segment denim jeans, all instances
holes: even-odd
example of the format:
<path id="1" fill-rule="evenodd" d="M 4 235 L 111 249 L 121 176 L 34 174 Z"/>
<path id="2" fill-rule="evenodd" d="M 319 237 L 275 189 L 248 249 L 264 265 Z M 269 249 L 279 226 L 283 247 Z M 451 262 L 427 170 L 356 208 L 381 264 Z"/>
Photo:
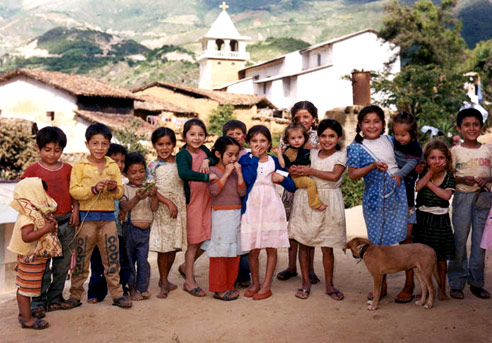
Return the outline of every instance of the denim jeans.
<path id="1" fill-rule="evenodd" d="M 70 268 L 71 258 L 75 243 L 74 237 L 76 229 L 70 226 L 69 223 L 71 213 L 67 213 L 67 214 L 57 218 L 58 225 L 58 235 L 62 248 L 63 256 L 51 259 L 47 261 L 46 267 L 42 282 L 41 296 L 37 297 L 33 297 L 31 303 L 31 308 L 36 308 L 42 306 L 46 308 L 53 304 L 59 304 L 64 301 L 63 296 L 63 291 L 69 268 Z"/>
<path id="2" fill-rule="evenodd" d="M 129 279 L 128 282 L 129 286 L 134 288 L 140 292 L 144 292 L 148 291 L 150 276 L 150 265 L 148 262 L 149 242 L 150 234 L 150 228 L 142 229 L 133 225 L 129 214 L 128 221 L 123 223 L 123 234 L 125 238 L 130 271 Z"/>
<path id="3" fill-rule="evenodd" d="M 476 193 L 478 192 L 457 192 L 454 196 L 453 203 L 452 223 L 453 225 L 456 250 L 456 259 L 448 262 L 448 270 L 447 272 L 450 288 L 463 290 L 467 282 L 471 285 L 477 287 L 484 287 L 484 268 L 485 250 L 480 248 L 480 244 L 485 224 L 491 205 L 491 194 L 487 192 Z M 470 231 L 471 227 L 471 248 L 469 260 L 467 258 L 467 250 L 466 245 Z"/>

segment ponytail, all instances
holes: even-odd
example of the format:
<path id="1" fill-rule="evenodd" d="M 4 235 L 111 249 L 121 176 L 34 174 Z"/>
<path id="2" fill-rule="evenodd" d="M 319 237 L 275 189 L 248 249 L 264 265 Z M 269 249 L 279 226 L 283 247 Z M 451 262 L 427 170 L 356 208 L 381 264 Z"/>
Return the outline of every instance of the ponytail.
<path id="1" fill-rule="evenodd" d="M 355 142 L 361 144 L 362 144 L 364 138 L 360 135 L 361 130 L 359 126 L 359 125 L 358 123 L 356 130 L 356 135 L 354 139 Z"/>

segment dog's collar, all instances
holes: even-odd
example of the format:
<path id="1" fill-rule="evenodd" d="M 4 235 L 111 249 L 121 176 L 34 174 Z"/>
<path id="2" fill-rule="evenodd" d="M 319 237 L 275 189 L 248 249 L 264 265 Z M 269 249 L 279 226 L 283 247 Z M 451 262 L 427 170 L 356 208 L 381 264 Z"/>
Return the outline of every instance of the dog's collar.
<path id="1" fill-rule="evenodd" d="M 365 244 L 361 249 L 359 255 L 360 259 L 363 259 L 363 257 L 365 253 L 370 246 L 370 244 Z"/>

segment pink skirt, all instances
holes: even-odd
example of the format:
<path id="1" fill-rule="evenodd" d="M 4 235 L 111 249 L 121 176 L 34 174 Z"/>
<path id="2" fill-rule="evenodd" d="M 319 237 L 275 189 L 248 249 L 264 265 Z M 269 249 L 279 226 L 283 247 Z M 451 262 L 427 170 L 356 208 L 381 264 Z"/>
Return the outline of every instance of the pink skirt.
<path id="1" fill-rule="evenodd" d="M 491 209 L 488 215 L 487 219 L 483 233 L 480 248 L 488 250 L 492 250 L 492 209 Z"/>

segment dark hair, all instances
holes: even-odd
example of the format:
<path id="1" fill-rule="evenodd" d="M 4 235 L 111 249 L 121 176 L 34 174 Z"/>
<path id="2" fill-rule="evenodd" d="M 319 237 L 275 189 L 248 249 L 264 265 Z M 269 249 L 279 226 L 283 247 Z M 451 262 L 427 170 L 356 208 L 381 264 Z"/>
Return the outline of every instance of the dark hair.
<path id="1" fill-rule="evenodd" d="M 418 130 L 418 126 L 416 117 L 412 114 L 404 111 L 403 112 L 399 112 L 393 119 L 393 124 L 397 123 L 400 124 L 404 124 L 408 126 L 408 131 L 412 139 L 416 139 L 417 138 Z"/>
<path id="2" fill-rule="evenodd" d="M 91 124 L 87 129 L 85 135 L 86 141 L 88 142 L 95 135 L 100 134 L 104 136 L 107 140 L 111 141 L 112 137 L 112 135 L 111 131 L 106 125 L 99 123 L 94 123 L 96 124 Z"/>
<path id="3" fill-rule="evenodd" d="M 441 140 L 436 139 L 429 142 L 425 145 L 423 153 L 423 157 L 426 164 L 427 164 L 427 159 L 429 155 L 432 150 L 437 150 L 442 151 L 446 158 L 446 166 L 445 170 L 450 171 L 452 170 L 452 158 L 451 153 L 447 144 Z"/>
<path id="4" fill-rule="evenodd" d="M 264 135 L 267 139 L 271 147 L 272 139 L 271 134 L 269 130 L 266 126 L 262 125 L 255 125 L 248 130 L 247 135 L 245 141 L 249 144 L 250 141 L 255 135 L 260 134 Z M 270 151 L 270 150 L 271 149 L 267 150 Z"/>
<path id="5" fill-rule="evenodd" d="M 46 182 L 43 180 L 42 181 L 41 179 L 43 188 L 46 192 L 48 190 L 48 186 Z"/>
<path id="6" fill-rule="evenodd" d="M 304 126 L 296 121 L 294 121 L 286 127 L 282 136 L 282 140 L 287 146 L 289 143 L 289 133 L 292 131 L 297 130 L 301 130 L 302 133 L 304 137 L 304 141 L 305 143 L 309 140 L 309 135 L 307 131 Z"/>
<path id="7" fill-rule="evenodd" d="M 366 106 L 359 112 L 358 117 L 358 121 L 356 131 L 356 135 L 354 139 L 354 141 L 361 144 L 364 138 L 360 135 L 361 130 L 360 126 L 365 116 L 370 113 L 374 113 L 378 115 L 378 116 L 381 120 L 383 125 L 383 128 L 381 133 L 382 135 L 385 131 L 385 125 L 386 127 L 384 111 L 378 106 L 376 105 L 368 105 L 370 106 Z"/>
<path id="8" fill-rule="evenodd" d="M 64 132 L 60 128 L 53 126 L 48 126 L 38 131 L 36 138 L 36 143 L 39 149 L 41 149 L 45 146 L 50 143 L 54 143 L 59 145 L 63 150 L 66 146 L 67 142 L 67 138 Z"/>
<path id="9" fill-rule="evenodd" d="M 318 120 L 318 110 L 314 104 L 308 101 L 300 101 L 296 103 L 295 103 L 291 109 L 291 111 L 290 109 L 292 119 L 293 123 L 295 119 L 295 114 L 300 110 L 307 110 L 315 120 L 314 121 L 312 126 L 315 130 Z"/>
<path id="10" fill-rule="evenodd" d="M 459 112 L 456 119 L 457 123 L 457 127 L 461 127 L 462 123 L 463 120 L 468 117 L 474 117 L 478 119 L 480 123 L 480 126 L 483 127 L 483 117 L 481 113 L 477 109 L 473 108 L 467 108 L 460 111 Z"/>
<path id="11" fill-rule="evenodd" d="M 165 136 L 168 136 L 173 144 L 176 145 L 177 142 L 175 133 L 172 129 L 165 127 L 160 127 L 153 131 L 151 138 L 151 141 L 153 145 L 161 138 Z"/>
<path id="12" fill-rule="evenodd" d="M 222 130 L 223 136 L 226 136 L 227 132 L 227 131 L 236 129 L 239 128 L 246 136 L 247 130 L 245 123 L 239 120 L 230 120 L 224 124 Z"/>
<path id="13" fill-rule="evenodd" d="M 212 153 L 213 157 L 216 162 L 216 163 L 220 161 L 219 160 L 215 154 L 215 152 L 219 152 L 220 156 L 223 156 L 227 148 L 227 146 L 234 145 L 238 146 L 240 150 L 242 148 L 241 147 L 237 140 L 232 137 L 228 136 L 222 136 L 217 139 L 212 148 Z"/>
<path id="14" fill-rule="evenodd" d="M 128 155 L 126 148 L 123 146 L 119 144 L 111 143 L 107 153 L 106 152 L 106 156 L 110 156 L 109 157 L 116 154 L 121 154 L 125 156 L 126 159 L 127 153 Z"/>
<path id="15" fill-rule="evenodd" d="M 343 137 L 343 131 L 342 127 L 339 122 L 333 119 L 324 119 L 319 123 L 317 131 L 318 137 L 320 137 L 326 129 L 329 129 L 334 130 L 338 137 Z M 341 147 L 339 143 L 337 143 L 335 148 L 339 151 L 341 150 Z"/>
<path id="16" fill-rule="evenodd" d="M 205 125 L 203 121 L 199 119 L 195 118 L 188 120 L 184 125 L 182 134 L 184 139 L 186 140 L 186 136 L 187 132 L 191 129 L 191 127 L 195 125 L 198 126 L 204 130 L 205 136 L 208 136 L 207 130 Z"/>
<path id="17" fill-rule="evenodd" d="M 125 159 L 125 164 L 124 171 L 122 172 L 126 173 L 128 169 L 131 165 L 140 164 L 144 165 L 145 168 L 146 164 L 145 157 L 140 153 L 136 152 L 132 152 L 127 155 Z"/>

